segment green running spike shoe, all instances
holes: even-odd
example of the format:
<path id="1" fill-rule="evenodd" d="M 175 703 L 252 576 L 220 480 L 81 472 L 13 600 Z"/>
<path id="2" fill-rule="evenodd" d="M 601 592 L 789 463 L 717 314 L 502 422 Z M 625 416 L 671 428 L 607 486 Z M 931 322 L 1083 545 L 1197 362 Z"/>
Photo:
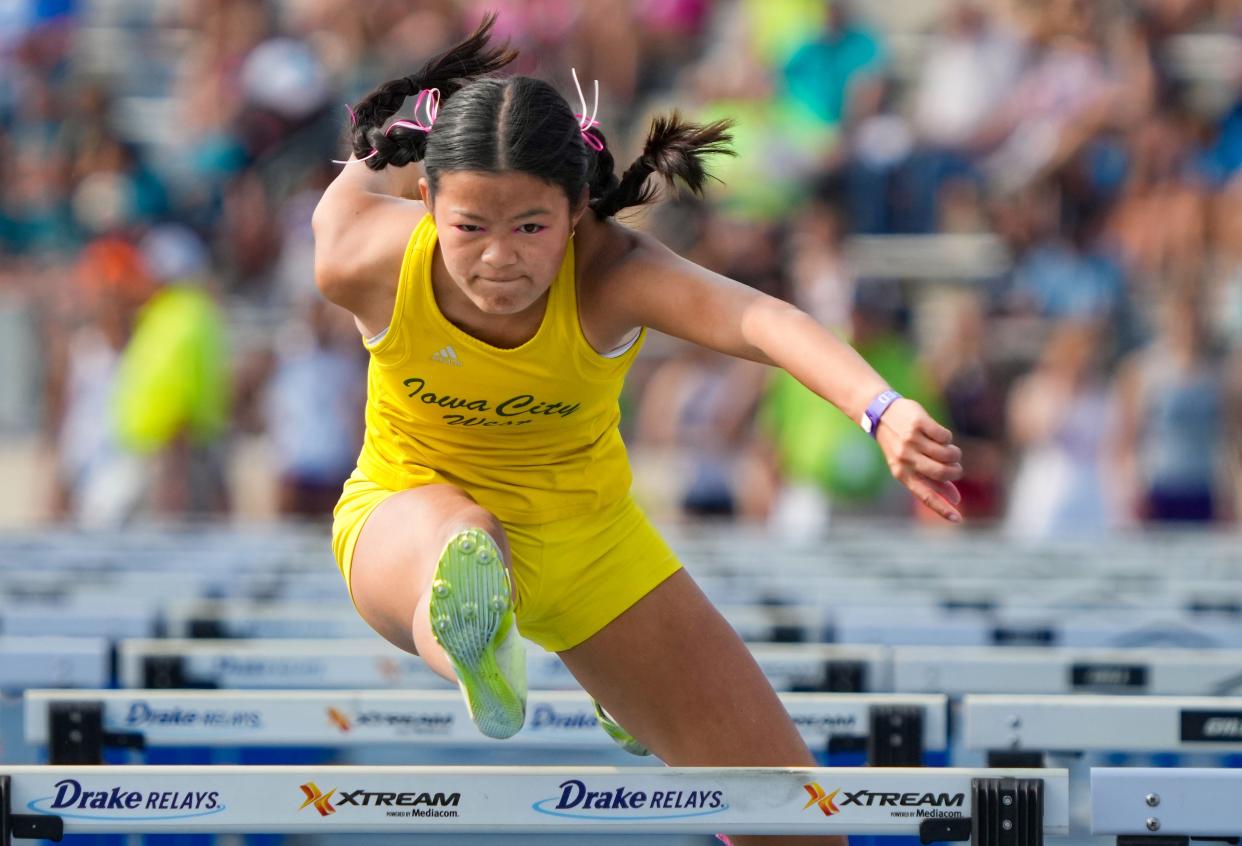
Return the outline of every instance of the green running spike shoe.
<path id="1" fill-rule="evenodd" d="M 430 599 L 430 618 L 435 639 L 445 650 L 455 670 L 472 719 L 484 735 L 502 740 L 515 734 L 524 726 L 526 699 L 526 663 L 524 645 L 518 635 L 509 576 L 500 551 L 490 534 L 474 527 L 457 533 L 448 542 L 436 567 Z"/>
<path id="2" fill-rule="evenodd" d="M 639 742 L 608 715 L 598 701 L 594 701 L 595 713 L 600 726 L 608 736 L 614 740 L 623 750 L 637 756 L 648 756 L 652 753 Z"/>

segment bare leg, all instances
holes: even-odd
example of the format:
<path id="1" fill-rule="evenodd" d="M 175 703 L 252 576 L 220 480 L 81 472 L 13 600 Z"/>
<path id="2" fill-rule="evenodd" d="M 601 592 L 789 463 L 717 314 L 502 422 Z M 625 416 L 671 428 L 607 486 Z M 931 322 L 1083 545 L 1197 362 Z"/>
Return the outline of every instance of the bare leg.
<path id="1" fill-rule="evenodd" d="M 670 766 L 813 766 L 817 765 L 773 689 L 741 640 L 685 572 L 680 570 L 589 640 L 560 655 L 577 679 L 627 731 Z M 737 846 L 845 846 L 845 838 L 824 835 L 809 837 L 744 836 L 733 838 Z"/>
<path id="2" fill-rule="evenodd" d="M 500 523 L 459 488 L 449 485 L 432 485 L 399 492 L 380 504 L 369 517 L 356 544 L 351 571 L 351 586 L 356 604 L 365 621 L 383 637 L 401 649 L 421 656 L 432 669 L 450 681 L 457 681 L 452 665 L 432 633 L 429 612 L 430 587 L 440 555 L 450 537 L 462 529 L 478 527 L 489 533 L 503 552 L 506 567 L 510 567 L 510 555 L 506 536 Z"/>

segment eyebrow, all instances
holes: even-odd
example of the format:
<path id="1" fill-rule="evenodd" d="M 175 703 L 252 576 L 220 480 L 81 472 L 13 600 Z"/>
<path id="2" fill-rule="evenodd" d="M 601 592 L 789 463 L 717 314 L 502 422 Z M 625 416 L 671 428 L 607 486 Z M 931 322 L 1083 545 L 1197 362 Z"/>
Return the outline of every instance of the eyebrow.
<path id="1" fill-rule="evenodd" d="M 550 210 L 542 208 L 532 208 L 521 213 L 510 219 L 514 221 L 535 216 L 552 214 Z M 488 222 L 488 218 L 473 214 L 462 209 L 451 209 L 452 213 L 456 214 L 471 220 L 484 222 Z"/>

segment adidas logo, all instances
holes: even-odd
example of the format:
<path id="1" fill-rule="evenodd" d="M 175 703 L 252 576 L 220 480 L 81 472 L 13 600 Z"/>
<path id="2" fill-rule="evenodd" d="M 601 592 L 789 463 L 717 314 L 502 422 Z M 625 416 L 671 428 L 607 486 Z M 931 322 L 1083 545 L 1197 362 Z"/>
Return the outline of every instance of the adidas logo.
<path id="1" fill-rule="evenodd" d="M 462 363 L 457 354 L 454 348 L 450 345 L 445 347 L 432 355 L 432 360 L 441 363 L 461 367 Z"/>

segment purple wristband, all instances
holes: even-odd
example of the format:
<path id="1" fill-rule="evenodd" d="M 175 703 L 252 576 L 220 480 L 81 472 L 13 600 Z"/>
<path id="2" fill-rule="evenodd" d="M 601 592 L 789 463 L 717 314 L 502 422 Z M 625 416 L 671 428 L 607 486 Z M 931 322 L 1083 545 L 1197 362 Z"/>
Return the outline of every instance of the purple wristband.
<path id="1" fill-rule="evenodd" d="M 859 421 L 864 431 L 868 433 L 872 438 L 876 438 L 879 423 L 882 416 L 891 404 L 903 396 L 890 389 L 879 394 L 867 407 Z"/>

